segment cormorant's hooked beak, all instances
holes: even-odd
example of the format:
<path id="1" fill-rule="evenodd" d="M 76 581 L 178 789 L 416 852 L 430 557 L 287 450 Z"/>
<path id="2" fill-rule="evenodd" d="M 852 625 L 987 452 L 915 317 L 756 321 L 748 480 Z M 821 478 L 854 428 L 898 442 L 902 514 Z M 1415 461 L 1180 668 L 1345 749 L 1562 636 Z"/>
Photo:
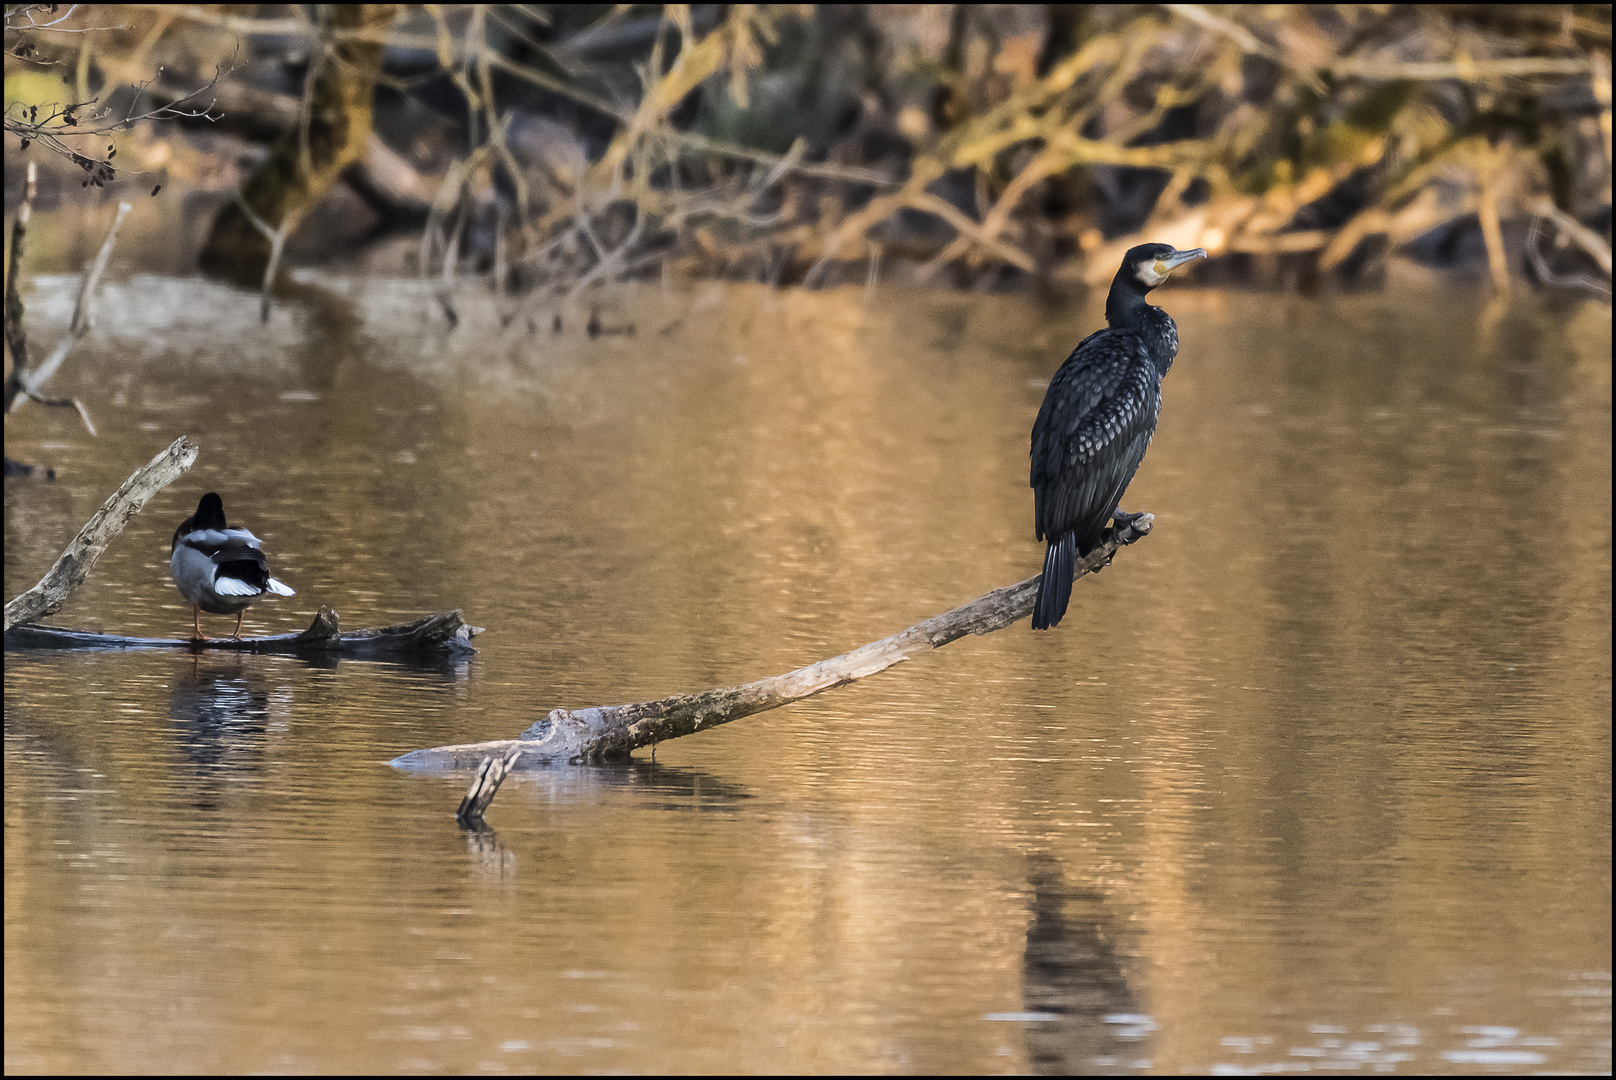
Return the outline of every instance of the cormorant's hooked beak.
<path id="1" fill-rule="evenodd" d="M 1165 279 L 1169 274 L 1179 267 L 1194 260 L 1208 257 L 1206 250 L 1201 248 L 1177 251 L 1172 256 L 1156 259 L 1153 268 L 1155 272 L 1161 279 Z"/>

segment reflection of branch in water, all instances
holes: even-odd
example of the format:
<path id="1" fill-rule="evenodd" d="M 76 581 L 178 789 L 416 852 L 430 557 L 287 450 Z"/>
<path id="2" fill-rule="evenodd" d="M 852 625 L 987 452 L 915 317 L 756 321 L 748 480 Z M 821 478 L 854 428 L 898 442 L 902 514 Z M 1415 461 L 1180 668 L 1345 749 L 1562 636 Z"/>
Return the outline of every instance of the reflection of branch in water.
<path id="1" fill-rule="evenodd" d="M 623 765 L 603 767 L 590 772 L 609 786 L 629 788 L 641 793 L 642 805 L 649 807 L 651 797 L 657 797 L 656 808 L 684 812 L 713 812 L 734 810 L 741 801 L 754 798 L 753 794 L 743 786 L 700 771 L 634 760 Z"/>
<path id="2" fill-rule="evenodd" d="M 502 843 L 496 830 L 479 821 L 474 824 L 463 826 L 462 832 L 476 877 L 485 883 L 500 882 L 514 882 L 517 870 L 517 854 Z"/>
<path id="3" fill-rule="evenodd" d="M 528 771 L 522 784 L 542 802 L 554 801 L 560 790 L 574 796 L 584 787 L 632 790 L 638 807 L 666 811 L 708 813 L 733 810 L 737 802 L 754 797 L 739 786 L 694 770 L 660 767 L 642 761 L 588 769 Z M 518 856 L 504 845 L 498 834 L 480 815 L 472 816 L 463 813 L 474 792 L 487 791 L 488 796 L 480 808 L 485 811 L 493 795 L 481 770 L 456 817 L 478 877 L 487 882 L 515 880 Z M 497 791 L 500 783 L 495 781 L 492 788 Z"/>
<path id="4" fill-rule="evenodd" d="M 702 813 L 727 812 L 736 809 L 741 802 L 756 797 L 746 787 L 697 770 L 655 764 L 642 759 L 575 769 L 530 768 L 524 756 L 518 767 L 524 772 L 523 790 L 542 802 L 587 802 L 599 798 L 602 791 L 626 792 L 639 808 Z M 453 770 L 425 768 L 419 771 L 447 773 Z"/>
<path id="5" fill-rule="evenodd" d="M 1030 880 L 1034 890 L 1031 921 L 1027 932 L 1023 970 L 1024 1010 L 1043 1017 L 1025 1024 L 1028 1055 L 1032 1070 L 1040 1074 L 1087 1074 L 1136 1070 L 1148 1066 L 1150 1055 L 1148 1036 L 1153 1027 L 1128 981 L 1115 947 L 1115 919 L 1102 893 L 1068 886 L 1058 865 L 1049 856 L 1036 854 Z"/>
<path id="6" fill-rule="evenodd" d="M 539 794 L 541 801 L 552 801 L 561 788 L 574 795 L 584 786 L 633 790 L 640 807 L 681 812 L 710 812 L 732 810 L 736 802 L 753 796 L 738 786 L 693 770 L 660 767 L 640 761 L 621 765 L 579 770 L 541 770 L 528 772 L 523 785 Z M 496 830 L 487 824 L 483 816 L 519 752 L 501 760 L 486 756 L 456 815 L 479 878 L 489 881 L 510 881 L 516 877 L 517 855 L 503 844 Z"/>
<path id="7" fill-rule="evenodd" d="M 754 797 L 739 786 L 693 770 L 665 767 L 642 761 L 577 770 L 542 769 L 529 771 L 524 785 L 543 800 L 552 801 L 562 795 L 576 800 L 586 788 L 633 789 L 639 807 L 665 811 L 707 813 L 732 811 L 740 801 Z M 482 816 L 523 751 L 518 750 L 504 757 L 485 756 L 479 764 L 471 784 L 456 813 L 456 820 L 469 839 L 482 836 L 486 843 L 472 848 L 479 853 L 497 846 L 497 838 Z M 504 861 L 514 866 L 514 856 Z"/>

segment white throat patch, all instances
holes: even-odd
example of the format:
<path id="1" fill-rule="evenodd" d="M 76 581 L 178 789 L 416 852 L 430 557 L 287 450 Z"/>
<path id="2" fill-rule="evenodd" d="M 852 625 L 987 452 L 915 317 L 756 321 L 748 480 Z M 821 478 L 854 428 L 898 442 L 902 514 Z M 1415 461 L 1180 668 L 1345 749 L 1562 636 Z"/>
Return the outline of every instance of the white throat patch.
<path id="1" fill-rule="evenodd" d="M 1164 268 L 1160 262 L 1154 259 L 1149 259 L 1139 262 L 1136 266 L 1138 278 L 1147 285 L 1153 288 L 1159 285 L 1167 279 L 1169 271 Z"/>

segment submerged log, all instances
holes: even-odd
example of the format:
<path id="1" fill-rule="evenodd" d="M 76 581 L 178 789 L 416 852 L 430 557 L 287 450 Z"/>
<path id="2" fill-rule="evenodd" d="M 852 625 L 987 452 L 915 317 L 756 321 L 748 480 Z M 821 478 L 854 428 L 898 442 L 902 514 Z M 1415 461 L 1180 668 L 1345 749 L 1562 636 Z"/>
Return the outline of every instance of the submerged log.
<path id="1" fill-rule="evenodd" d="M 547 764 L 597 762 L 626 759 L 634 749 L 690 734 L 803 699 L 877 673 L 914 656 L 938 648 L 968 634 L 984 635 L 1012 624 L 1031 614 L 1041 574 L 986 594 L 958 608 L 915 624 L 902 632 L 785 674 L 741 685 L 633 704 L 575 709 L 555 709 L 516 738 L 415 750 L 389 763 L 405 771 L 444 772 L 477 768 L 485 757 L 500 757 L 521 749 L 520 762 L 510 767 L 525 769 Z M 1107 565 L 1118 549 L 1150 533 L 1154 516 L 1147 514 L 1118 530 L 1079 563 L 1074 577 L 1082 577 Z"/>
<path id="2" fill-rule="evenodd" d="M 323 604 L 309 628 L 301 633 L 237 639 L 142 638 L 103 634 L 30 624 L 17 626 L 5 632 L 5 649 L 75 649 L 177 648 L 195 652 L 210 650 L 261 653 L 369 658 L 439 652 L 470 654 L 476 651 L 469 639 L 484 630 L 464 623 L 461 610 L 433 613 L 409 623 L 380 628 L 341 632 L 338 612 Z"/>
<path id="3" fill-rule="evenodd" d="M 191 651 L 211 650 L 366 658 L 437 653 L 473 653 L 469 640 L 483 629 L 466 625 L 459 610 L 429 614 L 407 624 L 342 633 L 337 611 L 323 604 L 308 629 L 300 633 L 241 639 L 137 638 L 44 626 L 33 621 L 59 611 L 71 594 L 82 584 L 105 549 L 147 502 L 193 464 L 200 449 L 184 435 L 134 473 L 101 507 L 33 588 L 10 601 L 5 608 L 4 649 L 74 649 L 179 648 Z"/>

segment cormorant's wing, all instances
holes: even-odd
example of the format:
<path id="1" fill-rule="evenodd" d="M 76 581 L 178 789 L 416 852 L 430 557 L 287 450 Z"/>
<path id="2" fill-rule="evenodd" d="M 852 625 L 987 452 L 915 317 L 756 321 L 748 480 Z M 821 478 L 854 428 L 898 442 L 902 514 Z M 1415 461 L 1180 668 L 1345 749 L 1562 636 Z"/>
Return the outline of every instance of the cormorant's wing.
<path id="1" fill-rule="evenodd" d="M 1035 492 L 1035 523 L 1039 540 L 1073 530 L 1084 553 L 1092 548 L 1142 460 L 1159 412 L 1159 382 L 1142 336 L 1131 331 L 1099 331 L 1081 343 L 1054 377 L 1034 428 L 1030 479 Z"/>

